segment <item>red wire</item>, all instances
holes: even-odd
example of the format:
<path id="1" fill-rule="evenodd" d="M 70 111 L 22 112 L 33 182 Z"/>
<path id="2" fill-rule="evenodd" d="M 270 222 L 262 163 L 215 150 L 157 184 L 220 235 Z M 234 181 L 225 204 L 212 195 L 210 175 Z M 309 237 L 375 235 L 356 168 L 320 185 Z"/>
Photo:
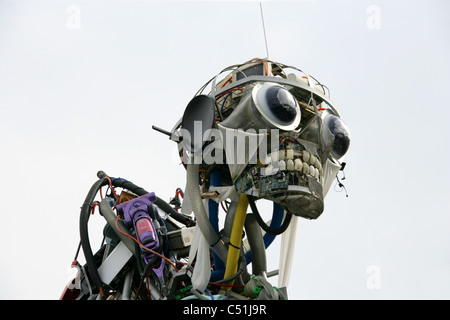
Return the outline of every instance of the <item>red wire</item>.
<path id="1" fill-rule="evenodd" d="M 232 75 L 222 86 L 221 88 L 222 88 L 232 79 Z"/>
<path id="2" fill-rule="evenodd" d="M 119 198 L 116 193 L 114 187 L 113 187 L 111 179 L 108 177 L 105 178 L 109 181 L 109 182 L 111 189 L 114 194 L 114 195 L 116 198 L 117 199 Z"/>
<path id="3" fill-rule="evenodd" d="M 91 214 L 93 215 L 95 212 L 95 207 L 100 205 L 100 203 L 99 202 L 95 202 L 92 207 L 92 211 Z"/>
<path id="4" fill-rule="evenodd" d="M 225 207 L 223 203 L 223 202 L 222 200 L 221 205 L 222 209 L 226 212 L 224 213 L 227 213 L 227 209 Z"/>
<path id="5" fill-rule="evenodd" d="M 284 139 L 292 143 L 296 144 L 298 143 L 289 138 Z"/>
<path id="6" fill-rule="evenodd" d="M 233 91 L 239 90 L 242 91 L 244 90 L 241 88 L 233 88 L 219 95 L 217 98 L 218 99 L 227 94 Z"/>
<path id="7" fill-rule="evenodd" d="M 184 198 L 184 196 L 182 192 L 178 190 L 176 192 L 176 196 L 182 196 L 180 197 Z"/>

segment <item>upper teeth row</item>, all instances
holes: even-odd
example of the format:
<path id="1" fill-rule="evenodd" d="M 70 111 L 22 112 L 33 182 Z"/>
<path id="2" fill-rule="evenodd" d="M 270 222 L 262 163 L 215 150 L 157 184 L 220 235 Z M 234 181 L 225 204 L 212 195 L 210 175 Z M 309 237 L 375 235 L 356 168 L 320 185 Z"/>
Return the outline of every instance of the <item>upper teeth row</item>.
<path id="1" fill-rule="evenodd" d="M 322 165 L 319 159 L 306 150 L 302 151 L 295 151 L 291 149 L 281 150 L 275 153 L 275 152 L 267 156 L 265 163 L 268 164 L 265 168 L 264 175 L 270 175 L 275 174 L 278 170 L 282 171 L 286 170 L 291 171 L 296 171 L 313 176 L 317 179 L 323 174 L 323 170 Z"/>

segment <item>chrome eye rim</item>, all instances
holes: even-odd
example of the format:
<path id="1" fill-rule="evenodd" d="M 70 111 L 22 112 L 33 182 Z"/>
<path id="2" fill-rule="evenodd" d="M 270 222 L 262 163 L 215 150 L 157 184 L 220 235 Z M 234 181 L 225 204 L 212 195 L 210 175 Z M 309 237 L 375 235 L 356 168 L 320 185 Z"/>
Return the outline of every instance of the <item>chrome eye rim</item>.
<path id="1" fill-rule="evenodd" d="M 257 83 L 252 91 L 252 97 L 255 105 L 259 112 L 269 124 L 277 128 L 286 131 L 296 131 L 300 124 L 301 118 L 301 112 L 297 101 L 291 93 L 283 86 L 273 83 Z M 278 93 L 283 93 L 277 97 L 285 100 L 282 105 L 275 106 L 285 114 L 276 114 L 270 109 L 274 108 L 268 105 L 267 93 L 274 88 L 278 89 Z M 292 119 L 283 120 L 283 118 L 287 118 L 292 116 Z M 278 99 L 277 104 L 281 103 Z"/>
<path id="2" fill-rule="evenodd" d="M 323 118 L 323 122 L 334 136 L 335 137 L 332 149 L 330 155 L 334 158 L 338 160 L 344 157 L 348 151 L 350 146 L 351 140 L 351 134 L 349 128 L 341 118 L 335 115 L 330 113 Z"/>

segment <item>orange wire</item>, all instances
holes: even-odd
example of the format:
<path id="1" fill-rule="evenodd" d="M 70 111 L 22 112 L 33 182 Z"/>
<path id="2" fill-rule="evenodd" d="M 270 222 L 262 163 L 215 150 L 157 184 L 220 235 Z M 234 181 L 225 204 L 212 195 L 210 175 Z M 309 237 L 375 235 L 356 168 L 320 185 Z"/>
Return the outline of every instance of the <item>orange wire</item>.
<path id="1" fill-rule="evenodd" d="M 114 187 L 113 187 L 111 179 L 108 177 L 105 178 L 109 181 L 109 182 L 111 189 L 114 194 L 117 200 L 119 198 L 116 193 Z"/>
<path id="2" fill-rule="evenodd" d="M 103 297 L 101 298 L 106 298 L 106 294 L 105 294 L 102 286 L 100 286 L 99 289 L 100 295 Z"/>
<path id="3" fill-rule="evenodd" d="M 138 240 L 132 236 L 125 233 L 121 231 L 118 225 L 119 217 L 120 216 L 117 216 L 116 221 L 116 227 L 119 232 L 123 235 L 133 240 L 134 241 L 145 250 L 162 258 L 172 265 L 172 266 L 178 273 L 178 270 L 174 264 L 169 259 L 155 251 L 150 249 L 146 247 Z"/>
<path id="4" fill-rule="evenodd" d="M 92 211 L 91 214 L 93 215 L 95 212 L 95 207 L 100 205 L 100 203 L 99 202 L 95 202 L 92 207 Z"/>

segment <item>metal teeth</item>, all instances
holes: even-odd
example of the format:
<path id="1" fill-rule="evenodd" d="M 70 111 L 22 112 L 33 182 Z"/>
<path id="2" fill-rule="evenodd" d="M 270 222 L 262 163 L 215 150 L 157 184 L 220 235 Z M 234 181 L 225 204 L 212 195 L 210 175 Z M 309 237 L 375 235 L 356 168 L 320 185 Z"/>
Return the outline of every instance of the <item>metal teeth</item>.
<path id="1" fill-rule="evenodd" d="M 309 166 L 306 162 L 303 162 L 303 166 L 302 171 L 304 174 L 309 174 L 310 167 Z"/>
<path id="2" fill-rule="evenodd" d="M 313 155 L 311 155 L 309 161 L 310 165 L 316 166 L 315 165 L 315 164 L 317 160 L 317 158 Z"/>
<path id="3" fill-rule="evenodd" d="M 272 164 L 269 164 L 269 165 L 265 167 L 265 175 L 272 175 L 273 173 L 273 168 Z"/>
<path id="4" fill-rule="evenodd" d="M 288 159 L 286 162 L 286 169 L 289 171 L 294 171 L 294 161 L 292 159 Z"/>
<path id="5" fill-rule="evenodd" d="M 303 153 L 303 162 L 305 162 L 309 163 L 310 157 L 310 153 L 308 151 L 304 150 Z"/>
<path id="6" fill-rule="evenodd" d="M 320 161 L 316 161 L 315 166 L 318 170 L 320 175 L 324 174 L 323 173 L 323 170 L 322 165 Z"/>
<path id="7" fill-rule="evenodd" d="M 284 149 L 272 153 L 266 156 L 265 161 L 266 161 L 263 173 L 266 176 L 275 174 L 280 171 L 294 171 L 311 176 L 318 180 L 322 178 L 323 170 L 322 165 L 318 157 L 305 150 L 301 151 L 295 151 L 291 149 Z"/>
<path id="8" fill-rule="evenodd" d="M 294 158 L 294 151 L 292 149 L 288 149 L 287 151 L 286 149 L 286 159 L 291 160 L 295 159 Z"/>
<path id="9" fill-rule="evenodd" d="M 320 173 L 318 169 L 316 167 L 315 169 L 315 175 L 314 175 L 317 180 L 320 178 Z"/>
<path id="10" fill-rule="evenodd" d="M 294 165 L 294 170 L 297 171 L 301 171 L 303 166 L 302 163 L 302 162 L 298 157 L 296 160 L 295 158 Z"/>
<path id="11" fill-rule="evenodd" d="M 278 163 L 279 170 L 282 171 L 286 170 L 286 162 L 284 160 L 280 160 Z"/>

